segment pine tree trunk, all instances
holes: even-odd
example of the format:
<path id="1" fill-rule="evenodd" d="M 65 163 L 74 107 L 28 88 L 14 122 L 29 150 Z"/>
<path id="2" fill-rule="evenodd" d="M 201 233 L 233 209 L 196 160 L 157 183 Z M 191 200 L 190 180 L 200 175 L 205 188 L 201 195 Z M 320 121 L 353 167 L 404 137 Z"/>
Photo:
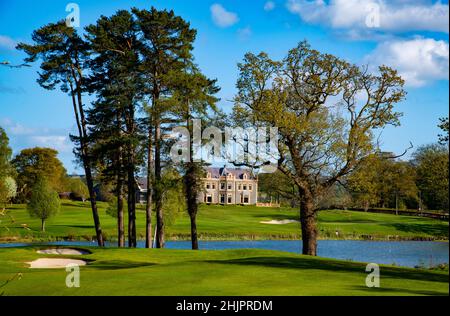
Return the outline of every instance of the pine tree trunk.
<path id="1" fill-rule="evenodd" d="M 152 248 L 152 196 L 153 190 L 152 186 L 153 182 L 152 180 L 153 176 L 152 177 L 153 163 L 153 154 L 152 143 L 153 141 L 152 128 L 153 127 L 149 126 L 148 145 L 148 150 L 147 173 L 147 183 L 146 216 L 146 248 Z"/>
<path id="2" fill-rule="evenodd" d="M 300 217 L 302 233 L 302 240 L 303 248 L 302 252 L 304 255 L 317 256 L 317 231 L 316 214 L 314 210 L 313 200 L 310 193 L 305 193 L 300 196 L 301 202 Z"/>
<path id="3" fill-rule="evenodd" d="M 124 221 L 124 213 L 123 209 L 124 205 L 123 198 L 123 180 L 120 175 L 117 182 L 117 193 L 118 195 L 117 200 L 118 198 L 117 206 L 118 218 L 117 222 L 118 228 L 118 248 L 125 247 L 125 242 Z"/>
<path id="4" fill-rule="evenodd" d="M 198 242 L 197 229 L 196 218 L 198 211 L 198 203 L 197 180 L 196 167 L 193 162 L 188 164 L 188 167 L 186 171 L 185 180 L 185 190 L 188 212 L 190 217 L 191 227 L 191 234 L 192 250 L 199 250 Z"/>
<path id="5" fill-rule="evenodd" d="M 130 248 L 137 248 L 136 231 L 136 189 L 134 169 L 134 154 L 130 152 L 130 158 L 128 166 L 128 244 Z"/>
<path id="6" fill-rule="evenodd" d="M 95 227 L 97 243 L 99 247 L 104 247 L 104 243 L 102 231 L 99 218 L 95 194 L 91 167 L 88 150 L 87 138 L 87 125 L 84 113 L 82 98 L 82 88 L 81 75 L 80 76 L 79 80 L 75 80 L 76 84 L 76 92 L 71 85 L 72 97 L 74 111 L 79 134 L 80 148 L 80 152 L 83 163 L 83 166 L 85 171 L 86 181 L 89 193 L 89 198 Z M 73 70 L 72 69 L 73 78 L 77 78 Z M 75 101 L 75 92 L 77 97 Z M 81 74 L 81 72 L 78 68 L 79 73 Z"/>
<path id="7" fill-rule="evenodd" d="M 97 242 L 99 247 L 104 247 L 104 243 L 102 231 L 99 218 L 97 205 L 96 201 L 94 188 L 91 170 L 90 166 L 88 161 L 84 163 L 85 166 L 86 180 L 89 192 L 91 206 L 95 229 Z M 89 160 L 87 159 L 89 158 L 85 157 L 84 161 Z"/>
<path id="8" fill-rule="evenodd" d="M 45 232 L 45 219 L 41 219 L 41 231 L 44 232 Z"/>
<path id="9" fill-rule="evenodd" d="M 158 185 L 155 188 L 155 207 L 157 223 L 156 224 L 157 228 L 156 243 L 156 248 L 164 248 L 165 244 L 164 227 L 164 219 L 162 205 L 162 197 L 163 199 L 161 184 L 162 177 L 161 176 L 161 130 L 160 123 L 156 121 L 155 126 L 155 180 Z"/>
<path id="10" fill-rule="evenodd" d="M 199 250 L 198 238 L 197 231 L 196 214 L 190 214 L 191 230 L 191 234 L 192 250 Z"/>

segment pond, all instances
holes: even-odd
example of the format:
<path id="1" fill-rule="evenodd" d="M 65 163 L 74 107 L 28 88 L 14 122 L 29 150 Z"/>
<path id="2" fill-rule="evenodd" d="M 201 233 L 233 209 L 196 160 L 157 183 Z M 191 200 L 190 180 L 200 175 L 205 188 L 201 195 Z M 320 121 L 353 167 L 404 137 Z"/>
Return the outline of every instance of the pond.
<path id="1" fill-rule="evenodd" d="M 398 242 L 368 241 L 337 240 L 320 240 L 318 248 L 318 255 L 323 257 L 363 262 L 403 266 L 408 267 L 422 266 L 429 267 L 444 263 L 449 263 L 449 242 L 441 242 L 408 241 Z M 283 240 L 269 240 L 265 241 L 200 241 L 200 249 L 205 250 L 244 249 L 262 249 L 283 251 L 295 253 L 301 253 L 301 241 Z M 95 246 L 95 243 L 89 242 L 62 242 L 56 242 L 46 243 L 43 245 L 66 246 Z M 167 243 L 167 248 L 172 249 L 190 249 L 191 245 L 189 241 L 172 241 Z M 22 247 L 37 244 L 33 244 L 15 243 L 17 244 L 0 244 L 0 248 L 9 247 Z M 144 242 L 138 242 L 138 247 L 143 248 L 145 244 Z M 108 243 L 107 247 L 115 247 L 116 243 Z"/>

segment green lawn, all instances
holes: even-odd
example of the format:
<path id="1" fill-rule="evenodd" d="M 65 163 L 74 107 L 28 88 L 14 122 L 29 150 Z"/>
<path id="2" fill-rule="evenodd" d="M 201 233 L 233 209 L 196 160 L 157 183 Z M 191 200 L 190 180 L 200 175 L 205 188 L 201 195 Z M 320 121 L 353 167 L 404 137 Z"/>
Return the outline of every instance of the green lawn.
<path id="1" fill-rule="evenodd" d="M 419 238 L 448 239 L 448 222 L 418 217 L 403 216 L 345 211 L 322 211 L 319 215 L 319 221 L 320 239 L 335 238 L 358 239 L 364 238 L 383 239 L 412 239 Z M 300 223 L 295 223 L 284 225 L 272 225 L 259 223 L 263 221 L 291 219 L 298 220 L 298 211 L 290 208 L 259 208 L 252 206 L 210 206 L 202 205 L 198 217 L 198 228 L 201 239 L 231 240 L 236 239 L 298 239 L 300 235 Z M 41 234 L 39 220 L 30 218 L 23 205 L 16 205 L 11 207 L 9 213 L 12 217 L 3 217 L 0 226 L 0 240 L 43 240 L 69 238 L 78 240 L 91 239 L 94 234 L 92 217 L 88 204 L 79 202 L 64 202 L 62 210 L 58 216 L 49 220 L 46 226 L 48 231 Z M 167 227 L 167 232 L 169 239 L 188 239 L 190 230 L 189 217 L 182 213 L 171 226 Z M 116 220 L 105 213 L 106 204 L 100 202 L 100 217 L 103 230 L 109 240 L 116 238 Z M 137 214 L 138 236 L 143 239 L 144 233 L 145 217 L 144 210 L 140 209 Z M 26 224 L 29 229 L 24 228 L 22 224 Z M 338 230 L 339 236 L 335 236 Z"/>
<path id="2" fill-rule="evenodd" d="M 315 258 L 282 252 L 258 250 L 195 251 L 132 249 L 91 249 L 92 254 L 72 257 L 89 260 L 89 264 L 81 269 L 81 288 L 66 288 L 65 281 L 67 274 L 64 269 L 49 270 L 29 269 L 26 262 L 45 257 L 54 258 L 60 256 L 40 255 L 36 253 L 36 248 L 16 248 L 12 249 L 0 249 L 0 295 L 89 295 L 166 295 L 170 296 L 255 295 L 285 295 L 289 296 L 312 295 L 449 295 L 449 277 L 448 272 L 429 271 L 385 266 L 381 266 L 381 288 L 367 288 L 365 284 L 366 274 L 364 264 L 319 258 Z"/>

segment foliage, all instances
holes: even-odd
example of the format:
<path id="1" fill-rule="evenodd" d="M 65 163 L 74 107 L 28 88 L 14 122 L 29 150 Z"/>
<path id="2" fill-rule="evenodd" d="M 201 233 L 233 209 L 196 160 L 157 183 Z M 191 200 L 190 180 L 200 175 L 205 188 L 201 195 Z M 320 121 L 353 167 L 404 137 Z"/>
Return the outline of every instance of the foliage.
<path id="1" fill-rule="evenodd" d="M 422 200 L 427 208 L 433 210 L 449 210 L 449 156 L 448 147 L 445 145 L 434 144 L 421 147 L 414 153 L 413 162 L 417 171 L 417 186 L 421 193 Z"/>
<path id="2" fill-rule="evenodd" d="M 69 178 L 65 181 L 67 181 L 67 187 L 68 191 L 72 193 L 75 198 L 80 199 L 84 202 L 88 199 L 89 195 L 89 191 L 87 186 L 85 182 L 80 178 Z"/>
<path id="3" fill-rule="evenodd" d="M 258 187 L 260 196 L 265 194 L 267 202 L 275 200 L 278 204 L 284 204 L 288 205 L 292 207 L 299 206 L 298 190 L 293 181 L 287 176 L 278 170 L 273 173 L 262 173 L 258 175 Z"/>
<path id="4" fill-rule="evenodd" d="M 118 204 L 117 199 L 113 199 L 112 201 L 108 203 L 108 205 L 106 209 L 106 214 L 116 219 L 118 218 Z M 123 208 L 124 213 L 126 213 L 128 210 L 126 203 L 125 205 L 124 203 Z"/>
<path id="5" fill-rule="evenodd" d="M 341 209 L 347 209 L 352 203 L 352 198 L 348 191 L 347 191 L 345 187 L 338 183 L 337 183 L 321 195 L 315 203 L 316 207 L 321 210 L 336 209 L 334 208 Z"/>
<path id="6" fill-rule="evenodd" d="M 332 55 L 319 52 L 311 48 L 307 42 L 301 42 L 298 46 L 290 50 L 282 61 L 274 61 L 265 53 L 256 54 L 248 53 L 239 65 L 240 74 L 237 83 L 238 92 L 235 99 L 235 105 L 233 113 L 236 124 L 242 127 L 263 124 L 278 128 L 279 135 L 278 150 L 279 154 L 278 169 L 293 180 L 298 189 L 301 203 L 301 213 L 304 254 L 317 255 L 317 236 L 314 203 L 337 182 L 341 180 L 355 169 L 361 161 L 375 151 L 373 132 L 388 125 L 398 126 L 401 113 L 394 111 L 394 106 L 405 98 L 406 93 L 403 89 L 404 81 L 395 70 L 385 66 L 380 66 L 375 74 Z"/>
<path id="7" fill-rule="evenodd" d="M 12 169 L 10 163 L 12 152 L 11 148 L 9 146 L 9 139 L 4 129 L 0 127 L 0 178 L 2 178 L 8 175 L 11 175 L 12 171 Z"/>
<path id="8" fill-rule="evenodd" d="M 60 200 L 58 194 L 50 185 L 45 178 L 38 178 L 32 189 L 31 199 L 27 206 L 28 211 L 31 217 L 35 217 L 41 219 L 42 223 L 42 230 L 45 231 L 45 221 L 49 218 L 55 216 L 60 210 L 61 205 Z"/>
<path id="9" fill-rule="evenodd" d="M 363 161 L 355 171 L 347 178 L 347 185 L 353 197 L 355 203 L 357 207 L 362 207 L 367 210 L 369 207 L 378 206 L 383 208 L 387 207 L 392 208 L 416 208 L 418 205 L 418 190 L 416 185 L 415 170 L 413 166 L 407 162 L 395 160 L 390 158 L 392 155 L 388 153 L 372 155 Z"/>
<path id="10" fill-rule="evenodd" d="M 439 127 L 443 132 L 445 134 L 440 134 L 439 137 L 439 143 L 442 145 L 448 145 L 449 141 L 449 118 L 447 117 L 445 118 L 440 118 L 440 122 Z"/>
<path id="11" fill-rule="evenodd" d="M 186 202 L 184 194 L 184 189 L 183 185 L 182 178 L 178 171 L 172 168 L 164 170 L 164 171 L 161 183 L 161 188 L 163 199 L 163 205 L 162 209 L 164 214 L 165 222 L 166 225 L 169 226 L 173 225 L 178 217 L 182 214 L 186 212 Z"/>
<path id="12" fill-rule="evenodd" d="M 58 153 L 55 149 L 37 147 L 30 149 L 24 149 L 13 159 L 12 163 L 17 172 L 18 196 L 18 201 L 23 202 L 28 201 L 31 195 L 31 190 L 33 186 L 39 178 L 44 178 L 46 180 L 53 190 L 61 192 L 64 191 L 66 176 L 66 171 L 61 161 L 57 157 Z"/>
<path id="13" fill-rule="evenodd" d="M 16 182 L 13 178 L 8 176 L 4 178 L 0 178 L 0 203 L 7 203 L 9 202 L 16 196 L 17 192 L 17 186 Z"/>

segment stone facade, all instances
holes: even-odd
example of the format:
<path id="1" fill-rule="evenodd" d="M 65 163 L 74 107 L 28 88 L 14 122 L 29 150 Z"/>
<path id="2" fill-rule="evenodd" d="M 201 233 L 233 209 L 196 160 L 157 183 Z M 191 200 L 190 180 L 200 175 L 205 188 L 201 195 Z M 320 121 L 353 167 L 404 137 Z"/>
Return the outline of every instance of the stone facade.
<path id="1" fill-rule="evenodd" d="M 207 174 L 206 178 L 202 178 L 204 191 L 199 194 L 198 202 L 202 203 L 211 204 L 236 205 L 256 205 L 258 202 L 258 180 L 249 170 L 239 169 L 230 169 L 223 167 L 225 168 L 209 168 L 206 170 Z"/>

